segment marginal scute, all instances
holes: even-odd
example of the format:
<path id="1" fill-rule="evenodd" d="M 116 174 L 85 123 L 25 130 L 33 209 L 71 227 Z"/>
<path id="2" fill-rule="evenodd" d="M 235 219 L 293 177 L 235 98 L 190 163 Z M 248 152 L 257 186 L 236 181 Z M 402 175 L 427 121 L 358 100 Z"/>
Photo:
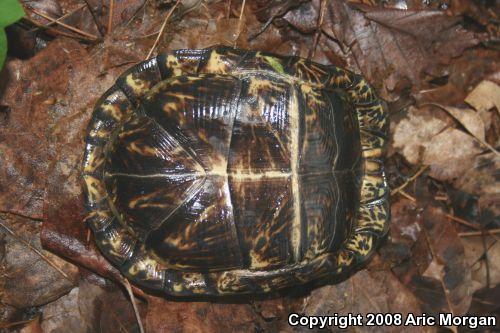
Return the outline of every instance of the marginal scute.
<path id="1" fill-rule="evenodd" d="M 109 260 L 116 265 L 121 266 L 125 261 L 131 257 L 137 240 L 129 233 L 125 227 L 121 226 L 115 217 L 112 223 L 110 223 L 108 227 L 101 231 L 95 231 L 95 239 L 100 248 L 106 253 Z"/>
<path id="2" fill-rule="evenodd" d="M 387 232 L 390 218 L 389 191 L 382 162 L 387 151 L 388 119 L 385 105 L 363 77 L 338 67 L 321 65 L 299 57 L 284 57 L 262 52 L 239 50 L 223 45 L 200 50 L 179 50 L 140 63 L 124 73 L 97 103 L 87 131 L 83 170 L 87 214 L 85 221 L 94 232 L 96 243 L 104 254 L 127 277 L 140 286 L 174 296 L 220 295 L 250 293 L 264 293 L 316 280 L 325 281 L 334 276 L 353 272 L 370 258 Z"/>

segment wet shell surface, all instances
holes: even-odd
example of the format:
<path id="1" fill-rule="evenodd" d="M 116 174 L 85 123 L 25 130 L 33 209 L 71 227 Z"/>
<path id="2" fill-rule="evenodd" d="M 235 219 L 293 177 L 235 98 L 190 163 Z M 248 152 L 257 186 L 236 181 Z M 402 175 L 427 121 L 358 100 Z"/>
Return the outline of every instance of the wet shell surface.
<path id="1" fill-rule="evenodd" d="M 125 72 L 97 103 L 87 131 L 83 169 L 88 224 L 102 253 L 130 280 L 141 287 L 174 296 L 219 295 L 268 292 L 312 281 L 321 281 L 355 271 L 369 258 L 388 230 L 389 218 L 388 188 L 384 174 L 383 161 L 388 132 L 387 114 L 383 103 L 362 77 L 339 67 L 321 65 L 299 57 L 283 57 L 265 53 L 219 46 L 200 50 L 180 50 L 145 61 Z"/>

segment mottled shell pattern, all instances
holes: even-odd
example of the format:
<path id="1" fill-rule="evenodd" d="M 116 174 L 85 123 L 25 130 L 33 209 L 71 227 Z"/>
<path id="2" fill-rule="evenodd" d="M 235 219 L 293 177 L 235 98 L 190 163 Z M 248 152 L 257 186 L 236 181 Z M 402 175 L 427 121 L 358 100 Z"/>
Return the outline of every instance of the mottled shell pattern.
<path id="1" fill-rule="evenodd" d="M 200 50 L 180 50 L 145 61 L 125 72 L 97 103 L 88 128 L 83 166 L 87 213 L 86 220 L 102 253 L 130 280 L 141 287 L 173 296 L 224 295 L 268 292 L 313 281 L 324 281 L 353 272 L 366 262 L 388 230 L 389 218 L 388 188 L 383 167 L 388 131 L 388 122 L 384 104 L 361 76 L 337 67 L 321 65 L 299 57 L 283 57 L 265 53 L 218 46 Z"/>

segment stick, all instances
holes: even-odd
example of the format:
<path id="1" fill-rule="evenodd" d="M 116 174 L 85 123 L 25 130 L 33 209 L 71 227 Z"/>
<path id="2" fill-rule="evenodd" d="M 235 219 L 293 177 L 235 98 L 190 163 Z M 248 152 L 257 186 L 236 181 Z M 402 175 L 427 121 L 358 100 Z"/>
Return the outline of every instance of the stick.
<path id="1" fill-rule="evenodd" d="M 146 60 L 150 58 L 160 39 L 163 33 L 167 23 L 172 14 L 181 1 L 179 0 L 177 0 L 175 4 L 168 13 L 161 27 L 157 37 L 153 45 L 145 59 Z"/>
<path id="2" fill-rule="evenodd" d="M 67 29 L 87 37 L 94 41 L 99 39 L 98 38 L 98 37 L 74 27 L 66 24 L 55 19 L 43 13 L 31 8 L 30 10 L 34 13 L 50 21 Z"/>

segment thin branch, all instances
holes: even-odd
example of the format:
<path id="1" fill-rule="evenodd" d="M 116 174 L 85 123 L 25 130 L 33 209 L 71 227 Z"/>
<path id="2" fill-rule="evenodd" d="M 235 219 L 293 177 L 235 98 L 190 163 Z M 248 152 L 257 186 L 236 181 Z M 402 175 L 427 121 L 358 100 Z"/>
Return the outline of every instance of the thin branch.
<path id="1" fill-rule="evenodd" d="M 31 31 L 35 31 L 35 30 L 43 28 L 47 28 L 65 19 L 79 11 L 87 6 L 87 4 L 83 4 L 72 11 L 60 17 L 54 21 L 52 21 L 46 24 L 36 26 L 38 27 L 36 28 L 31 29 Z"/>
<path id="2" fill-rule="evenodd" d="M 168 13 L 162 25 L 155 41 L 153 45 L 145 59 L 146 60 L 150 58 L 160 39 L 163 33 L 167 23 L 174 11 L 180 3 L 180 0 L 177 0 L 175 4 Z"/>
<path id="3" fill-rule="evenodd" d="M 75 27 L 68 25 L 53 18 L 47 15 L 32 8 L 28 9 L 37 15 L 38 15 L 58 25 L 81 35 L 85 36 L 89 38 L 93 41 L 95 41 L 99 39 L 98 37 L 94 35 L 81 30 Z"/>
<path id="4" fill-rule="evenodd" d="M 49 27 L 45 28 L 45 25 L 38 22 L 34 20 L 27 16 L 26 16 L 22 18 L 22 19 L 27 21 L 32 24 L 40 28 L 55 32 L 59 35 L 71 38 L 79 39 L 80 40 L 90 42 L 94 42 L 94 40 L 88 38 L 83 36 L 71 34 L 57 29 L 52 27 Z"/>
<path id="5" fill-rule="evenodd" d="M 42 253 L 37 249 L 30 244 L 25 240 L 19 236 L 13 231 L 8 227 L 1 222 L 0 221 L 0 226 L 10 234 L 10 235 L 23 244 L 38 255 L 52 267 L 56 270 L 64 277 L 70 281 L 72 281 L 71 280 L 67 274 L 63 271 L 54 263 Z"/>
<path id="6" fill-rule="evenodd" d="M 141 333 L 145 333 L 142 323 L 139 311 L 137 306 L 135 297 L 133 293 L 132 288 L 129 282 L 126 278 L 123 278 L 122 281 L 123 286 L 125 287 L 130 298 L 139 327 Z"/>
<path id="7" fill-rule="evenodd" d="M 481 231 L 463 232 L 459 233 L 458 232 L 458 236 L 463 237 L 476 236 L 480 236 L 484 234 L 485 233 L 492 235 L 500 234 L 500 228 L 498 228 L 494 229 L 484 230 L 484 233 Z"/>
<path id="8" fill-rule="evenodd" d="M 402 190 L 411 182 L 421 175 L 428 167 L 428 165 L 424 165 L 426 166 L 423 166 L 412 176 L 407 180 L 402 185 L 391 191 L 391 195 L 394 195 Z"/>
<path id="9" fill-rule="evenodd" d="M 246 0 L 243 0 L 242 6 L 240 11 L 239 20 L 238 18 L 237 32 L 236 37 L 234 41 L 234 46 L 236 46 L 237 42 L 238 39 L 241 33 L 241 26 L 242 20 L 244 13 L 245 6 L 246 4 Z"/>
<path id="10" fill-rule="evenodd" d="M 326 7 L 325 5 L 325 1 L 321 0 L 320 5 L 320 11 L 316 30 L 313 43 L 313 46 L 309 53 L 308 58 L 311 59 L 314 57 L 315 53 L 322 31 L 321 27 L 323 23 L 324 17 L 324 12 Z"/>
<path id="11" fill-rule="evenodd" d="M 482 228 L 472 223 L 458 217 L 454 216 L 450 214 L 445 214 L 446 217 L 450 219 L 463 225 L 476 230 L 479 231 L 483 230 Z M 485 232 L 489 234 L 494 238 L 497 240 L 500 240 L 499 236 L 498 238 L 494 233 L 489 233 L 489 230 L 486 229 Z"/>
<path id="12" fill-rule="evenodd" d="M 110 0 L 109 13 L 108 19 L 107 32 L 108 36 L 111 32 L 112 27 L 112 23 L 114 8 L 114 0 Z"/>
<path id="13" fill-rule="evenodd" d="M 418 201 L 415 199 L 417 198 L 415 198 L 409 194 L 404 191 L 405 190 L 401 190 L 400 189 L 399 194 L 405 197 L 411 201 L 414 202 Z"/>

